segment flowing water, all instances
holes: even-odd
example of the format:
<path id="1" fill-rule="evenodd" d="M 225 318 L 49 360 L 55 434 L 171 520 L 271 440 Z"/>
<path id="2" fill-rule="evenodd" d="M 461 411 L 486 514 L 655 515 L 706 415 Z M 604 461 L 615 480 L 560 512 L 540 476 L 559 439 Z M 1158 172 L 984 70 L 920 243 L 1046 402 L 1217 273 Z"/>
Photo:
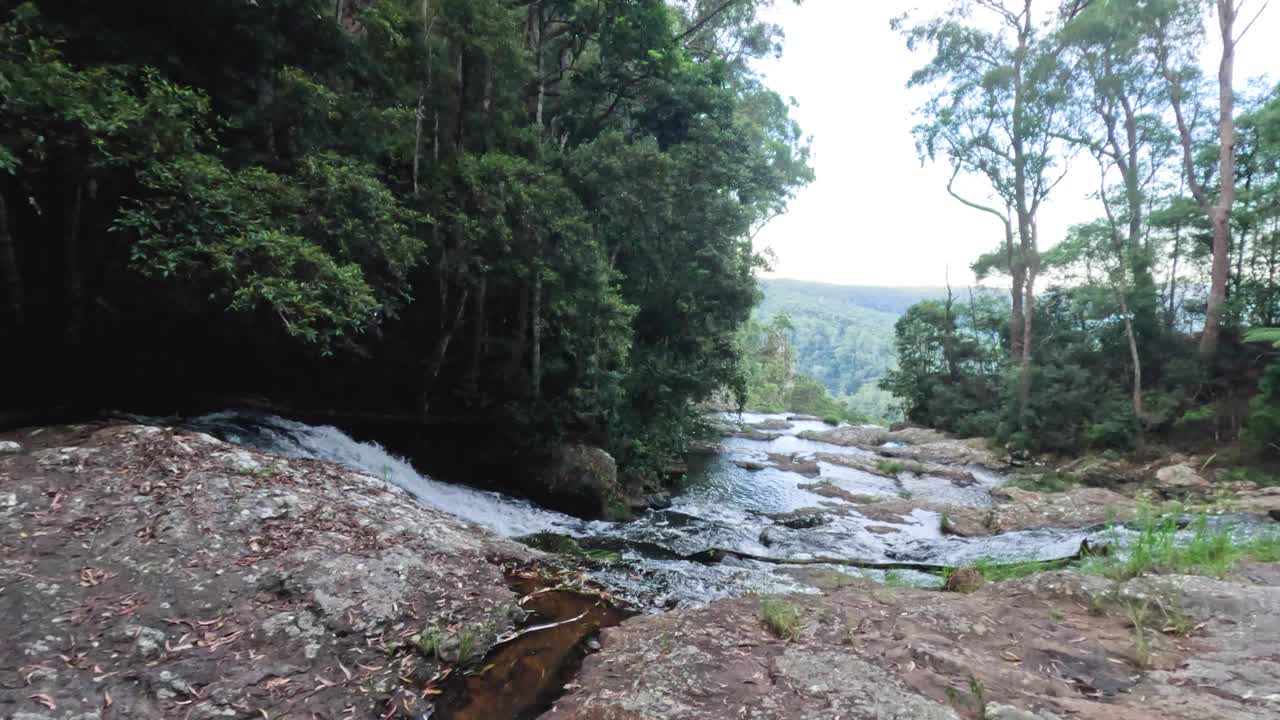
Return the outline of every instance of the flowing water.
<path id="1" fill-rule="evenodd" d="M 815 420 L 787 422 L 784 415 L 747 414 L 724 418 L 753 424 L 770 420 L 788 423 L 772 440 L 751 440 L 733 436 L 722 441 L 716 454 L 692 463 L 686 488 L 669 509 L 646 512 L 628 523 L 585 521 L 501 494 L 433 480 L 375 444 L 360 442 L 331 426 L 313 426 L 269 415 L 230 411 L 201 416 L 187 425 L 249 447 L 288 456 L 330 460 L 394 483 L 426 504 L 514 539 L 547 532 L 573 537 L 584 548 L 610 550 L 619 560 L 594 564 L 593 579 L 620 595 L 646 605 L 668 607 L 693 605 L 750 592 L 815 591 L 784 565 L 732 557 L 713 565 L 681 559 L 702 551 L 721 549 L 772 559 L 838 558 L 857 561 L 961 564 L 981 558 L 1000 560 L 1049 559 L 1073 554 L 1087 534 L 1083 532 L 1051 529 L 1011 533 L 989 538 L 959 538 L 942 534 L 939 514 L 919 509 L 895 524 L 867 518 L 843 501 L 816 494 L 802 487 L 823 480 L 855 494 L 915 497 L 953 504 L 989 504 L 989 489 L 1003 480 L 996 474 L 972 467 L 979 482 L 963 488 L 944 478 L 905 476 L 899 482 L 824 461 L 818 478 L 774 467 L 752 471 L 735 465 L 737 461 L 766 463 L 771 452 L 804 457 L 819 453 L 867 455 L 866 451 L 802 439 L 801 431 L 829 429 Z M 837 510 L 824 525 L 798 529 L 782 524 L 775 515 L 814 508 Z M 833 571 L 874 576 L 880 572 L 823 564 Z"/>

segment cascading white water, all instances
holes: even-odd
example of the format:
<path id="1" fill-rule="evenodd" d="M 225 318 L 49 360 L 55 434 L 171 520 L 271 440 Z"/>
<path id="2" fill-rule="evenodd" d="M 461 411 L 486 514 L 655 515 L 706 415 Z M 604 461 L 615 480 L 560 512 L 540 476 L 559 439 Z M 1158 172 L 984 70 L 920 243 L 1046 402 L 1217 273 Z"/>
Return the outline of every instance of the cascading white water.
<path id="1" fill-rule="evenodd" d="M 279 455 L 331 461 L 384 480 L 405 490 L 425 504 L 506 536 L 514 537 L 547 531 L 578 536 L 586 532 L 593 523 L 537 507 L 528 502 L 500 494 L 442 482 L 419 473 L 405 460 L 392 454 L 377 443 L 358 441 L 333 426 L 314 426 L 271 415 L 253 414 L 240 411 L 224 411 L 205 415 L 188 421 L 187 426 L 222 437 L 232 442 Z"/>

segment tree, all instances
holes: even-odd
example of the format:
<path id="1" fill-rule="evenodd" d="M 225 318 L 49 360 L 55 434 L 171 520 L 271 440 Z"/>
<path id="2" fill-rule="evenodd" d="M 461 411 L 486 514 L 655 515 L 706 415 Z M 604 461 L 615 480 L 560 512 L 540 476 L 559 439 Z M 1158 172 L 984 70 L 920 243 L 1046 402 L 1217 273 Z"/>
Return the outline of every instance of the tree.
<path id="1" fill-rule="evenodd" d="M 1005 232 L 1004 259 L 1012 280 L 1013 317 L 1010 350 L 1021 362 L 1023 380 L 1019 396 L 1024 407 L 1029 389 L 1033 341 L 1034 289 L 1040 266 L 1037 215 L 1043 202 L 1062 177 L 1058 170 L 1056 145 L 1063 105 L 1052 41 L 1035 21 L 1032 0 L 972 0 L 959 4 L 941 17 L 907 28 L 901 19 L 895 26 L 904 29 L 910 49 L 928 45 L 934 53 L 928 64 L 914 73 L 908 85 L 931 88 L 934 94 L 920 110 L 923 121 L 913 129 L 923 158 L 933 159 L 944 154 L 954 171 L 947 190 L 963 204 L 1001 219 Z M 961 174 L 980 177 L 993 201 L 972 200 L 954 189 L 954 182 Z M 971 19 L 974 10 L 982 11 L 996 29 L 986 30 L 987 23 Z"/>
<path id="2" fill-rule="evenodd" d="M 1201 356 L 1213 358 L 1218 349 L 1230 271 L 1231 217 L 1235 193 L 1234 57 L 1236 48 L 1252 24 L 1250 20 L 1238 34 L 1235 27 L 1245 0 L 1215 0 L 1217 21 L 1222 47 L 1217 74 L 1218 110 L 1215 132 L 1218 149 L 1218 193 L 1212 200 L 1206 183 L 1197 175 L 1195 157 L 1194 117 L 1189 117 L 1188 85 L 1195 76 L 1195 52 L 1201 32 L 1199 3 L 1179 0 L 1148 3 L 1146 8 L 1145 30 L 1151 39 L 1150 48 L 1162 76 L 1167 84 L 1169 102 L 1174 115 L 1182 152 L 1184 176 L 1189 190 L 1212 226 L 1212 269 L 1200 348 Z M 1264 2 L 1257 13 L 1267 7 Z"/>

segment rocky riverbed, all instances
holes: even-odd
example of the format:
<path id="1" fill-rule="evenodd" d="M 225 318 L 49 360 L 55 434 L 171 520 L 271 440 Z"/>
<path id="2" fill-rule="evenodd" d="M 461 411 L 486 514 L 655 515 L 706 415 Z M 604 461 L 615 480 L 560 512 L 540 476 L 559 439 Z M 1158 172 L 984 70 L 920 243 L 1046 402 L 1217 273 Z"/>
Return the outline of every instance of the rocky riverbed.
<path id="1" fill-rule="evenodd" d="M 1176 459 L 1113 488 L 1081 483 L 1054 492 L 1006 486 L 1005 461 L 983 445 L 916 429 L 826 428 L 818 421 L 771 416 L 736 417 L 717 453 L 691 464 L 689 485 L 671 504 L 625 523 L 585 522 L 506 497 L 435 482 L 381 451 L 329 428 L 223 415 L 176 429 L 117 422 L 0 433 L 0 613 L 11 633 L 0 647 L 0 718 L 115 718 L 524 718 L 638 720 L 666 718 L 1233 718 L 1280 717 L 1280 565 L 1244 564 L 1226 577 L 1146 576 L 1119 582 L 1066 570 L 993 584 L 957 573 L 944 591 L 901 585 L 938 583 L 938 577 L 895 568 L 1070 557 L 1108 521 L 1124 521 L 1153 497 L 1176 496 L 1260 524 L 1280 493 L 1206 481 L 1192 459 Z"/>

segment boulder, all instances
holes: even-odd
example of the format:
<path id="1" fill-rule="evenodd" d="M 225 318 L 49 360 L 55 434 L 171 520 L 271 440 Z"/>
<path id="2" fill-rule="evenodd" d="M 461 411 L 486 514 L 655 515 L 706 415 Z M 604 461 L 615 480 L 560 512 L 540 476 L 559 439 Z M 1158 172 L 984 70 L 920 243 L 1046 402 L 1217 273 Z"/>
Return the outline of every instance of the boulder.
<path id="1" fill-rule="evenodd" d="M 766 431 L 780 431 L 790 429 L 790 423 L 786 420 L 775 418 L 770 418 L 765 420 L 747 425 L 750 429 Z"/>
<path id="2" fill-rule="evenodd" d="M 1156 477 L 1155 488 L 1166 495 L 1181 495 L 1193 492 L 1203 491 L 1209 488 L 1210 483 L 1188 464 L 1181 463 L 1161 468 L 1155 472 Z"/>
<path id="3" fill-rule="evenodd" d="M 586 517 L 608 517 L 615 518 L 625 514 L 625 505 L 618 479 L 616 462 L 610 454 L 601 448 L 579 444 L 562 446 L 557 452 L 552 462 L 543 475 L 543 485 L 546 492 L 555 502 Z"/>
<path id="4" fill-rule="evenodd" d="M 970 593 L 976 591 L 986 583 L 985 577 L 976 569 L 972 567 L 960 567 L 948 575 L 943 585 L 943 590 L 949 592 Z"/>
<path id="5" fill-rule="evenodd" d="M 816 477 L 821 473 L 817 461 L 811 458 L 799 458 L 794 454 L 769 453 L 767 457 L 774 467 L 785 472 L 791 472 L 810 477 Z"/>
<path id="6" fill-rule="evenodd" d="M 22 452 L 22 447 L 19 443 L 12 441 L 0 441 L 0 455 L 13 454 L 17 454 Z"/>
<path id="7" fill-rule="evenodd" d="M 1085 456 L 1059 468 L 1057 472 L 1070 477 L 1077 483 L 1093 487 L 1110 487 L 1138 483 L 1143 480 L 1140 469 L 1127 462 L 1096 456 Z"/>
<path id="8" fill-rule="evenodd" d="M 1125 522 L 1137 516 L 1137 504 L 1133 499 L 1107 489 L 1092 487 L 1079 488 L 1057 493 L 1043 493 L 1005 486 L 991 490 L 992 499 L 997 503 L 992 510 L 991 529 L 995 533 L 1051 527 L 1062 528 L 1084 528 L 1100 526 L 1112 521 Z"/>
<path id="9" fill-rule="evenodd" d="M 798 436 L 804 439 L 847 447 L 872 448 L 878 446 L 884 442 L 888 434 L 884 428 L 875 426 L 847 426 L 825 431 L 804 431 Z"/>

